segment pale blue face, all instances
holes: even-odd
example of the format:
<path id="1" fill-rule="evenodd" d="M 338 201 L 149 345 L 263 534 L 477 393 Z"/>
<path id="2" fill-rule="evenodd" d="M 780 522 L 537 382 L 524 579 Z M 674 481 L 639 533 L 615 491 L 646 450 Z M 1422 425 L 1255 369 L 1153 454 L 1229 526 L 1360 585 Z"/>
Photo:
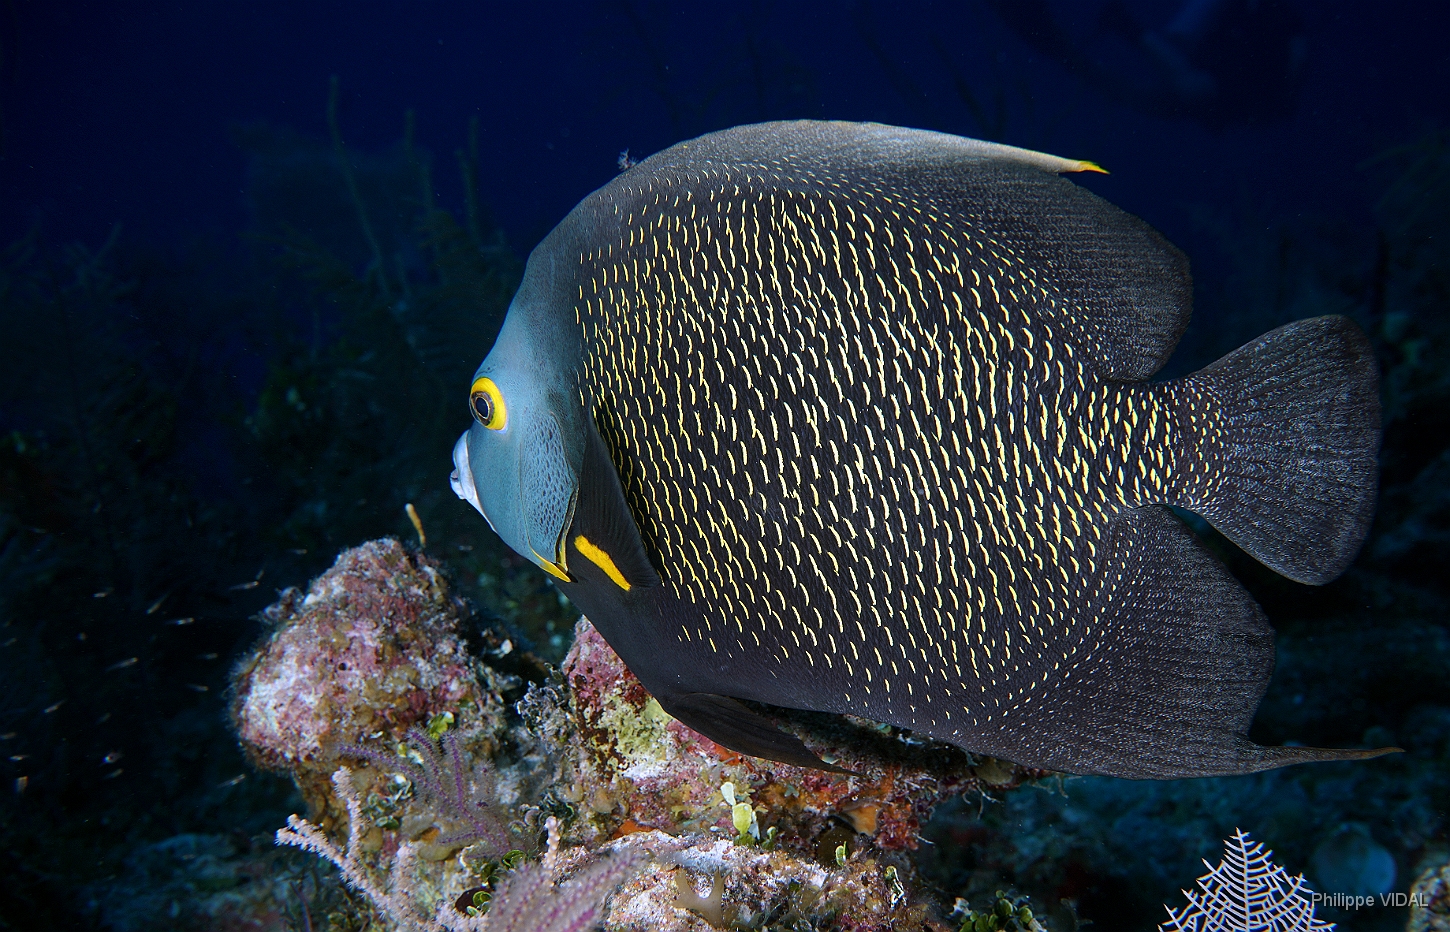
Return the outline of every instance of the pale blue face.
<path id="1" fill-rule="evenodd" d="M 569 395 L 549 387 L 559 381 L 555 365 L 540 356 L 524 317 L 512 307 L 497 342 L 476 373 L 469 398 L 476 422 L 460 437 L 453 450 L 454 470 L 449 480 L 456 494 L 474 506 L 509 547 L 558 578 L 568 578 L 564 560 L 564 535 L 571 520 L 578 487 L 577 456 L 571 458 L 568 425 L 577 421 L 559 408 Z"/>

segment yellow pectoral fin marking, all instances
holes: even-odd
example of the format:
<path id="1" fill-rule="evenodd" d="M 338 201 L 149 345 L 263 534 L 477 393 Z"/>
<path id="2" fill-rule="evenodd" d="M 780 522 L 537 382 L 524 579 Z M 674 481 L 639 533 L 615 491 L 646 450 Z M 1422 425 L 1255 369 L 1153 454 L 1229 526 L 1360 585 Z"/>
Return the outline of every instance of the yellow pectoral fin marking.
<path id="1" fill-rule="evenodd" d="M 1109 172 L 1094 162 L 1085 160 L 1079 160 L 1073 163 L 1073 167 L 1065 169 L 1070 172 L 1083 172 L 1083 171 L 1096 173 L 1109 174 Z"/>
<path id="2" fill-rule="evenodd" d="M 537 559 L 539 565 L 549 573 L 559 579 L 566 582 L 573 582 L 572 578 L 561 565 L 555 563 L 540 555 L 534 550 L 534 555 Z"/>
<path id="3" fill-rule="evenodd" d="M 628 591 L 632 588 L 609 555 L 583 536 L 579 535 L 574 540 L 574 544 L 581 554 L 602 569 L 611 580 L 624 590 Z"/>

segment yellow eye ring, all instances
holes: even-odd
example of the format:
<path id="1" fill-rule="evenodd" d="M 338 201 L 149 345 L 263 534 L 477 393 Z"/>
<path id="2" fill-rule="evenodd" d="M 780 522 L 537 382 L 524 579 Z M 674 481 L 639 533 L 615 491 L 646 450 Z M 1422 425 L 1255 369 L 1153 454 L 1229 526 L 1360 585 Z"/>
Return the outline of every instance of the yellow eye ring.
<path id="1" fill-rule="evenodd" d="M 473 382 L 470 393 L 470 407 L 473 417 L 485 427 L 494 430 L 501 430 L 506 426 L 507 418 L 506 406 L 502 395 L 496 384 L 489 377 L 480 377 Z"/>

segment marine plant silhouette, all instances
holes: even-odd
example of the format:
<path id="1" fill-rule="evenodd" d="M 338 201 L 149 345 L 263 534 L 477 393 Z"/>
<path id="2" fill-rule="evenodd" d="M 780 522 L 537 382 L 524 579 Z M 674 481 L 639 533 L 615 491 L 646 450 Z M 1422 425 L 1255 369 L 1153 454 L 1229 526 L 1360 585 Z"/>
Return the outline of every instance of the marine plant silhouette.
<path id="1" fill-rule="evenodd" d="M 290 546 L 327 549 L 394 525 L 410 500 L 432 528 L 456 510 L 433 513 L 432 505 L 443 497 L 450 448 L 461 423 L 459 392 L 496 331 L 519 274 L 518 263 L 495 236 L 483 241 L 475 195 L 469 197 L 469 229 L 434 203 L 429 155 L 413 144 L 410 124 L 396 149 L 380 155 L 355 154 L 342 144 L 335 83 L 329 111 L 331 146 L 254 126 L 243 133 L 243 143 L 253 152 L 252 195 L 258 244 L 278 266 L 275 282 L 292 303 L 291 314 L 311 322 L 311 334 L 286 342 L 247 424 L 272 475 L 282 485 L 289 513 L 280 530 Z"/>
<path id="2" fill-rule="evenodd" d="M 253 589 L 229 589 L 256 577 L 265 555 L 254 530 L 265 512 L 228 467 L 232 442 L 223 424 L 245 412 L 235 376 L 240 340 L 237 307 L 252 296 L 213 260 L 208 243 L 163 253 L 128 242 L 117 228 L 101 247 L 47 245 L 38 230 L 0 251 L 0 319 L 11 322 L 0 348 L 0 622 L 0 741 L 0 781 L 0 869 L 23 878 L 24 893 L 0 898 L 0 926 L 79 926 L 86 900 L 74 891 L 93 877 L 74 868 L 76 851 L 104 850 L 115 841 L 105 819 L 133 826 L 135 843 L 213 823 L 235 785 L 216 789 L 245 766 L 228 736 L 201 723 L 219 711 L 226 667 L 221 658 L 252 611 Z M 143 820 L 140 815 L 158 796 L 170 802 L 163 818 Z"/>
<path id="3" fill-rule="evenodd" d="M 112 865 L 76 870 L 76 851 L 116 851 L 117 835 L 107 824 L 129 825 L 131 845 L 253 818 L 286 805 L 286 786 L 247 774 L 234 740 L 220 727 L 228 655 L 277 586 L 304 579 L 330 560 L 338 545 L 390 532 L 413 535 L 402 505 L 412 501 L 427 526 L 430 545 L 453 552 L 466 585 L 489 574 L 485 609 L 515 622 L 565 614 L 546 582 L 516 570 L 448 490 L 449 450 L 464 423 L 467 379 L 490 342 L 522 268 L 483 205 L 476 134 L 460 154 L 470 179 L 458 220 L 432 196 L 429 156 L 410 137 L 382 153 L 340 150 L 354 170 L 355 199 L 341 173 L 337 145 L 255 125 L 237 132 L 250 161 L 251 230 L 240 244 L 206 239 L 164 250 L 144 245 L 118 228 L 102 244 L 51 244 L 41 228 L 0 250 L 0 318 L 12 323 L 0 345 L 0 776 L 0 866 L 26 890 L 0 900 L 0 927 L 96 925 L 96 898 L 76 892 Z M 383 263 L 358 231 L 359 203 L 369 219 Z"/>
<path id="4" fill-rule="evenodd" d="M 1209 866 L 1209 873 L 1198 879 L 1198 890 L 1183 891 L 1188 903 L 1176 911 L 1167 907 L 1170 919 L 1159 926 L 1160 932 L 1330 932 L 1335 925 L 1317 919 L 1303 876 L 1290 876 L 1270 859 L 1272 854 L 1240 829 L 1225 842 L 1225 855 L 1217 866 Z"/>

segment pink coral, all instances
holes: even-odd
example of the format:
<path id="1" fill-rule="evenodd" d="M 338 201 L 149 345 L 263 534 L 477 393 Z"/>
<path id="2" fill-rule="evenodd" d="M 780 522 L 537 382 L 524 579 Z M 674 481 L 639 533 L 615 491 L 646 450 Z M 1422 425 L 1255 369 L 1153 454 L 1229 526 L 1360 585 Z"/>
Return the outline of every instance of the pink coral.
<path id="1" fill-rule="evenodd" d="M 326 573 L 314 581 L 305 597 L 290 589 L 267 613 L 275 628 L 238 669 L 233 710 L 239 737 L 252 756 L 267 768 L 292 770 L 305 763 L 330 773 L 340 749 L 356 747 L 360 736 L 383 730 L 396 734 L 438 712 L 470 705 L 479 708 L 498 701 L 480 689 L 458 627 L 465 612 L 443 583 L 438 565 L 422 555 L 410 553 L 396 539 L 383 539 L 344 551 Z"/>

